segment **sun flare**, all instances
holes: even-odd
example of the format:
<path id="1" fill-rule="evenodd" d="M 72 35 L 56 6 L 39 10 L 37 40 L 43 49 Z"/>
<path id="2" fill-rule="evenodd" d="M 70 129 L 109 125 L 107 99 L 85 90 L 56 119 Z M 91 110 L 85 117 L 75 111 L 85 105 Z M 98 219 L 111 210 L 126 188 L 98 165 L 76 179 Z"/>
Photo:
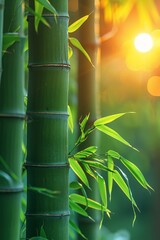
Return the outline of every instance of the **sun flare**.
<path id="1" fill-rule="evenodd" d="M 152 49 L 153 45 L 153 40 L 151 36 L 152 35 L 150 35 L 147 33 L 142 33 L 138 35 L 137 35 L 134 41 L 134 45 L 137 50 L 138 51 L 144 53 L 148 52 Z"/>

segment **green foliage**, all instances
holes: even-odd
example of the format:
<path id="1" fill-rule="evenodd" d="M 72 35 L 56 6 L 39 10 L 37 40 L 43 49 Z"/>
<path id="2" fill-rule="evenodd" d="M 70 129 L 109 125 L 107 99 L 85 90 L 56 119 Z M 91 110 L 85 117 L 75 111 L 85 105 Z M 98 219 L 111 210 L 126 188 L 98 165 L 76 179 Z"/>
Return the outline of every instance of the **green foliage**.
<path id="1" fill-rule="evenodd" d="M 83 53 L 84 55 L 91 64 L 94 68 L 94 66 L 91 59 L 89 55 L 83 47 L 82 45 L 77 38 L 73 37 L 69 37 L 69 40 L 72 45 Z M 87 16 L 82 17 L 73 23 L 68 27 L 68 33 L 72 33 L 76 31 L 85 23 L 89 16 L 90 15 L 85 15 Z M 69 58 L 72 56 L 73 52 L 71 47 L 69 45 L 69 50 L 68 52 Z"/>
<path id="2" fill-rule="evenodd" d="M 35 3 L 37 3 L 37 2 L 45 8 L 55 15 L 57 14 L 56 10 L 55 9 L 51 3 L 47 0 L 35 0 Z"/>
<path id="3" fill-rule="evenodd" d="M 35 16 L 35 20 L 34 22 L 35 26 L 35 30 L 38 31 L 38 28 L 40 21 L 45 25 L 48 27 L 50 27 L 49 23 L 46 20 L 42 15 L 43 11 L 44 8 L 51 12 L 56 18 L 57 14 L 56 10 L 48 0 L 34 0 L 35 2 L 35 10 L 31 9 L 26 2 L 26 8 L 28 11 L 29 12 Z"/>
<path id="4" fill-rule="evenodd" d="M 87 239 L 83 234 L 79 228 L 78 228 L 77 224 L 76 224 L 72 221 L 70 220 L 69 222 L 71 227 L 73 228 L 75 232 L 76 232 L 85 239 Z"/>
<path id="5" fill-rule="evenodd" d="M 93 66 L 94 66 L 89 55 L 88 54 L 81 44 L 77 38 L 70 37 L 69 40 L 73 46 L 80 50 L 92 65 Z"/>
<path id="6" fill-rule="evenodd" d="M 90 146 L 76 153 L 75 150 L 80 144 L 84 142 L 93 131 L 98 130 L 102 132 L 137 151 L 139 151 L 130 144 L 115 131 L 107 126 L 105 126 L 128 113 L 120 113 L 98 119 L 90 126 L 88 126 L 89 116 L 88 114 L 79 124 L 80 130 L 80 135 L 74 147 L 69 154 L 69 162 L 72 169 L 80 180 L 82 183 L 74 182 L 69 185 L 76 191 L 76 190 L 82 189 L 82 195 L 72 193 L 69 198 L 71 203 L 72 209 L 84 216 L 87 216 L 86 209 L 91 208 L 98 210 L 102 212 L 102 219 L 100 225 L 101 227 L 103 220 L 104 213 L 105 211 L 110 218 L 110 210 L 107 208 L 109 199 L 111 201 L 112 196 L 113 184 L 115 182 L 121 190 L 130 201 L 132 206 L 133 212 L 133 225 L 136 219 L 136 213 L 135 209 L 139 210 L 137 205 L 133 197 L 127 174 L 117 164 L 118 163 L 122 164 L 131 174 L 136 181 L 144 188 L 149 190 L 153 188 L 147 183 L 145 178 L 139 168 L 134 164 L 130 161 L 121 156 L 120 154 L 112 150 L 110 150 L 103 154 L 99 155 L 98 152 L 98 148 L 95 146 Z M 83 185 L 90 188 L 88 178 L 88 176 L 92 177 L 98 184 L 99 193 L 101 201 L 100 203 L 88 198 L 84 189 Z M 102 172 L 106 173 L 108 177 L 107 186 L 106 185 L 106 181 L 102 175 Z M 83 212 L 82 208 L 79 208 L 79 205 L 85 206 L 85 212 Z"/>
<path id="7" fill-rule="evenodd" d="M 16 33 L 4 33 L 3 36 L 3 51 L 2 49 L 3 53 L 7 52 L 5 51 L 16 42 L 19 42 L 20 41 L 20 37 L 18 33 L 14 32 Z"/>
<path id="8" fill-rule="evenodd" d="M 88 15 L 85 16 L 79 19 L 72 24 L 68 27 L 68 32 L 71 33 L 75 32 L 77 30 L 81 27 L 82 24 L 83 26 L 84 21 L 85 23 L 89 16 L 90 15 Z"/>
<path id="9" fill-rule="evenodd" d="M 70 108 L 68 104 L 68 114 L 69 112 L 68 124 L 69 128 L 73 134 L 74 127 L 73 120 L 73 118 L 72 113 Z"/>

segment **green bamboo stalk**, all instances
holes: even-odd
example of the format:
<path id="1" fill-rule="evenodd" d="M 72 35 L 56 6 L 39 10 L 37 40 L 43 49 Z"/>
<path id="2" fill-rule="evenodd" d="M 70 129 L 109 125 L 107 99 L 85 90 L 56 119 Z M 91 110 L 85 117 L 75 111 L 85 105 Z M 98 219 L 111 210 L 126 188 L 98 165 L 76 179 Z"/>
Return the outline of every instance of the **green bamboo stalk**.
<path id="1" fill-rule="evenodd" d="M 40 236 L 42 227 L 46 235 L 47 239 L 68 240 L 69 211 L 68 202 L 68 176 L 69 170 L 67 153 L 68 137 L 68 115 L 67 111 L 68 99 L 68 84 L 69 74 L 68 51 L 68 0 L 51 0 L 50 2 L 57 12 L 57 16 L 46 10 L 44 10 L 42 15 L 50 25 L 50 27 L 45 26 L 43 23 L 39 23 L 38 32 L 35 31 L 34 22 L 34 15 L 28 14 L 29 54 L 29 75 L 28 98 L 28 104 L 27 111 L 28 115 L 27 160 L 26 164 L 27 172 L 27 186 L 28 184 L 27 199 L 26 226 L 26 237 L 28 239 L 34 236 Z M 51 192 L 54 196 L 50 196 L 38 192 L 41 188 Z M 34 9 L 34 1 L 29 1 L 30 8 Z"/>
<path id="2" fill-rule="evenodd" d="M 2 46 L 3 32 L 3 19 L 4 5 L 4 0 L 0 0 L 0 83 L 1 81 L 2 67 Z"/>
<path id="3" fill-rule="evenodd" d="M 22 142 L 23 136 L 24 114 L 23 78 L 23 41 L 23 27 L 22 20 L 23 22 L 22 1 L 20 0 L 5 0 L 4 19 L 4 33 L 9 32 L 18 34 L 19 38 L 19 42 L 15 42 L 12 46 L 8 48 L 6 53 L 4 54 L 2 64 L 3 68 L 2 79 L 0 87 L 0 158 L 0 227 L 0 238 L 3 240 L 18 240 L 20 236 L 20 220 L 21 198 L 21 193 L 23 188 L 21 179 L 22 161 Z"/>
<path id="4" fill-rule="evenodd" d="M 99 12 L 98 5 L 99 1 L 95 0 L 79 0 L 79 12 L 81 15 L 80 17 L 90 14 L 89 18 L 85 23 L 79 30 L 79 40 L 89 55 L 95 67 L 95 68 L 88 62 L 81 53 L 79 53 L 78 78 L 78 113 L 79 119 L 82 115 L 84 117 L 90 113 L 90 122 L 89 124 L 99 117 L 99 101 L 98 97 L 99 95 L 98 90 L 99 70 L 98 72 L 99 42 Z M 94 210 L 90 210 L 89 213 L 95 220 L 95 223 L 89 219 L 79 216 L 78 219 L 79 226 L 84 235 L 90 240 L 97 240 L 99 231 L 100 216 L 98 212 Z M 90 185 L 93 190 L 91 191 L 87 191 L 88 196 L 93 199 L 98 200 L 98 191 L 96 183 L 90 178 Z M 87 147 L 93 145 L 98 145 L 98 135 L 92 135 L 87 141 L 83 147 Z M 77 239 L 83 239 L 80 235 Z"/>

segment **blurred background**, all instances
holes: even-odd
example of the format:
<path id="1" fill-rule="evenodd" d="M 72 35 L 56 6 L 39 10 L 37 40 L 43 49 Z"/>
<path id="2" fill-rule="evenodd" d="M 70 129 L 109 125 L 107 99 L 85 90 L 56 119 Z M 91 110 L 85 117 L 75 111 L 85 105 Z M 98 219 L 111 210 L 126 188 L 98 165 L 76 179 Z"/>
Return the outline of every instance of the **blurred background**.
<path id="1" fill-rule="evenodd" d="M 118 0 L 101 0 L 99 4 L 100 18 L 100 37 L 104 41 L 100 41 L 101 58 L 100 59 L 100 86 L 99 90 L 100 102 L 100 115 L 104 116 L 116 113 L 133 111 L 136 114 L 130 114 L 125 116 L 112 124 L 113 128 L 130 143 L 140 151 L 137 152 L 103 135 L 101 137 L 101 151 L 108 149 L 112 149 L 120 153 L 127 159 L 132 161 L 141 169 L 149 183 L 153 187 L 155 191 L 149 192 L 143 189 L 130 177 L 130 183 L 134 197 L 141 211 L 137 215 L 137 219 L 133 228 L 132 226 L 133 214 L 130 202 L 124 197 L 122 192 L 114 185 L 112 201 L 109 206 L 112 212 L 111 219 L 106 220 L 101 232 L 101 240 L 138 240 L 142 239 L 149 240 L 153 240 L 160 239 L 160 232 L 159 228 L 160 218 L 160 203 L 159 205 L 160 194 L 160 92 L 160 2 L 152 0 Z M 75 118 L 77 113 L 77 69 L 78 65 L 77 58 L 77 52 L 74 48 L 74 53 L 71 59 L 70 87 L 69 102 Z M 69 1 L 70 24 L 79 18 L 78 4 L 77 0 Z M 147 39 L 143 34 L 140 39 L 140 43 L 134 39 L 142 33 L 147 33 Z M 71 133 L 70 138 L 70 145 L 74 144 L 74 137 Z M 106 40 L 102 38 L 108 33 Z"/>

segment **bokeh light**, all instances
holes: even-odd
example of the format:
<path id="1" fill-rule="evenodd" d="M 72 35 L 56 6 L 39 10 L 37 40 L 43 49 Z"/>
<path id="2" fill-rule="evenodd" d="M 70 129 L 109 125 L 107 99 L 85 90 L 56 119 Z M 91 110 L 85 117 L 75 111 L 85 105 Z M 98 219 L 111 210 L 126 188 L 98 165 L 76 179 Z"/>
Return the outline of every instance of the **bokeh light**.
<path id="1" fill-rule="evenodd" d="M 149 93 L 153 96 L 157 96 L 156 97 L 160 96 L 160 76 L 151 76 L 153 77 L 149 78 L 147 85 L 147 89 Z"/>
<path id="2" fill-rule="evenodd" d="M 152 35 L 150 35 L 147 33 L 139 33 L 141 34 L 137 35 L 134 41 L 134 45 L 136 49 L 140 52 L 145 53 L 151 50 L 153 46 L 153 40 L 151 36 Z"/>

